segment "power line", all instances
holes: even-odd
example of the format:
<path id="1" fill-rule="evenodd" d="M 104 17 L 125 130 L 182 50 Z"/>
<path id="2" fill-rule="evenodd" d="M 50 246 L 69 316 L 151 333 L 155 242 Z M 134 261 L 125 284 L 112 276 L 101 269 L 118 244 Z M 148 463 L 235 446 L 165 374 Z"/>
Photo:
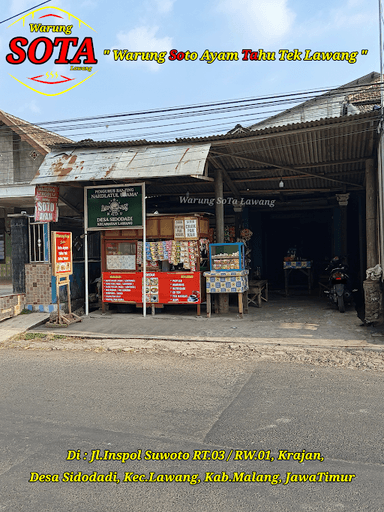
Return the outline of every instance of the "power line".
<path id="1" fill-rule="evenodd" d="M 2 21 L 0 21 L 0 24 L 4 23 L 14 18 L 32 10 L 35 9 L 40 6 L 50 2 L 52 0 L 47 0 L 43 2 L 20 13 L 10 17 Z"/>
<path id="2" fill-rule="evenodd" d="M 233 114 L 238 111 L 256 110 L 258 119 L 264 114 L 271 114 L 270 104 L 276 108 L 272 112 L 277 112 L 276 107 L 280 105 L 309 98 L 331 99 L 336 95 L 346 96 L 349 92 L 358 90 L 359 94 L 378 86 L 382 83 L 378 82 L 364 85 L 359 84 L 331 90 L 327 95 L 316 96 L 318 90 L 265 96 L 258 98 L 231 100 L 220 102 L 212 102 L 208 104 L 173 107 L 169 109 L 157 109 L 149 111 L 103 116 L 98 115 L 93 117 L 77 118 L 78 126 L 62 125 L 60 129 L 81 131 L 76 135 L 98 135 L 101 131 L 89 132 L 83 130 L 97 129 L 105 126 L 103 119 L 107 119 L 111 126 L 121 126 L 125 124 L 135 124 L 140 126 L 133 128 L 115 130 L 125 134 L 116 139 L 127 139 L 128 132 L 146 132 L 139 134 L 141 138 L 151 137 L 153 141 L 169 136 L 178 135 L 178 140 L 183 134 L 191 136 L 191 132 L 202 137 L 202 133 L 217 127 L 223 132 L 234 126 L 228 124 L 229 119 L 247 118 L 257 116 L 254 112 L 238 115 L 224 115 L 229 113 Z M 28 135 L 32 137 L 39 135 L 39 140 L 43 137 L 45 129 L 40 125 L 32 125 L 10 115 L 15 129 L 20 128 L 20 135 Z M 76 119 L 68 120 L 50 121 L 49 124 L 56 123 L 75 123 Z M 6 136 L 5 131 L 13 128 L 5 125 L 0 128 L 0 136 Z M 179 120 L 177 122 L 160 125 L 155 123 L 164 122 L 172 119 Z M 210 116 L 208 123 L 200 124 L 203 116 Z M 220 124 L 209 124 L 209 121 L 220 121 Z M 163 129 L 179 126 L 176 130 Z M 216 107 L 204 110 L 207 105 Z M 163 113 L 154 116 L 152 112 L 159 112 Z M 264 107 L 268 110 L 259 111 Z M 123 116 L 129 115 L 128 120 Z M 96 119 L 98 122 L 89 122 Z M 327 113 L 324 110 L 325 118 Z M 150 117 L 146 116 L 150 112 Z M 217 117 L 212 117 L 214 113 Z M 85 124 L 80 124 L 85 120 Z"/>
<path id="3" fill-rule="evenodd" d="M 139 123 L 151 123 L 174 119 L 182 119 L 186 117 L 195 117 L 254 109 L 282 106 L 291 103 L 296 103 L 318 98 L 331 99 L 336 95 L 346 95 L 356 90 L 360 92 L 369 89 L 380 86 L 380 82 L 364 85 L 359 84 L 346 87 L 341 87 L 332 90 L 326 89 L 265 96 L 245 99 L 231 100 L 194 105 L 157 109 L 116 114 L 100 115 L 89 117 L 56 120 L 32 124 L 21 121 L 15 125 L 32 131 L 34 127 L 57 129 L 61 131 L 73 131 L 93 128 L 104 127 L 106 123 L 110 126 Z M 328 91 L 327 95 L 318 96 L 318 92 Z M 265 111 L 267 116 L 271 111 Z"/>

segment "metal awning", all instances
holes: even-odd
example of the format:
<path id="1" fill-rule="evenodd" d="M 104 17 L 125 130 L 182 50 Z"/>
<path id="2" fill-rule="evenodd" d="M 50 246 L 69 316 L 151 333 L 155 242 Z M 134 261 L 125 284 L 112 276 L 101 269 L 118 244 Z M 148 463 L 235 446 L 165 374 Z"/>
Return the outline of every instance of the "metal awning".
<path id="1" fill-rule="evenodd" d="M 205 165 L 210 147 L 210 143 L 202 144 L 175 145 L 165 146 L 151 146 L 99 148 L 83 148 L 54 151 L 47 154 L 31 184 L 54 184 L 108 180 L 144 179 L 177 176 L 203 176 L 205 171 Z"/>
<path id="2" fill-rule="evenodd" d="M 12 208 L 16 207 L 24 209 L 28 207 L 33 207 L 35 203 L 35 187 L 28 184 L 22 184 L 20 185 L 8 185 L 0 186 L 0 203 L 2 208 Z"/>

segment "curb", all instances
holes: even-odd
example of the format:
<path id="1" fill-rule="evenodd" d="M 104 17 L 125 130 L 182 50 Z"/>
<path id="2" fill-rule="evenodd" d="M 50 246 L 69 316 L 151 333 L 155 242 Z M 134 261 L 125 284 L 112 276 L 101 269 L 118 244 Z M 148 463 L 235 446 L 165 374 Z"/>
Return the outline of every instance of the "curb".
<path id="1" fill-rule="evenodd" d="M 66 333 L 61 330 L 61 334 L 69 338 L 91 339 L 102 340 L 127 341 L 136 340 L 166 342 L 187 343 L 240 344 L 247 345 L 255 345 L 273 347 L 289 347 L 311 349 L 325 349 L 351 351 L 358 350 L 379 352 L 384 351 L 384 346 L 375 346 L 365 345 L 359 346 L 337 345 L 324 345 L 297 343 L 283 343 L 272 340 L 267 341 L 256 338 L 214 338 L 190 337 L 162 336 L 140 335 L 133 335 L 127 336 L 106 334 L 94 333 Z M 57 334 L 57 331 L 49 331 L 44 329 L 44 331 L 39 331 L 45 334 L 53 335 Z"/>

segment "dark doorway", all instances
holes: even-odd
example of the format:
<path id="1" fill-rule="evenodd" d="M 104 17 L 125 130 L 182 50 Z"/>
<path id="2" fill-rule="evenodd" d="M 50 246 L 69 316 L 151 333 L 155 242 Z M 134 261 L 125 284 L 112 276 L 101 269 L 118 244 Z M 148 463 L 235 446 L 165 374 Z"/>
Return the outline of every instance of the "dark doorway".
<path id="1" fill-rule="evenodd" d="M 263 257 L 264 263 L 263 267 L 265 276 L 273 287 L 284 288 L 283 260 L 290 248 L 296 248 L 298 258 L 313 260 L 313 279 L 316 284 L 319 275 L 323 273 L 328 261 L 332 256 L 332 209 L 322 209 L 320 210 L 305 210 L 297 212 L 283 212 L 267 213 L 263 215 Z M 306 276 L 298 272 L 295 276 L 295 284 L 307 286 Z"/>

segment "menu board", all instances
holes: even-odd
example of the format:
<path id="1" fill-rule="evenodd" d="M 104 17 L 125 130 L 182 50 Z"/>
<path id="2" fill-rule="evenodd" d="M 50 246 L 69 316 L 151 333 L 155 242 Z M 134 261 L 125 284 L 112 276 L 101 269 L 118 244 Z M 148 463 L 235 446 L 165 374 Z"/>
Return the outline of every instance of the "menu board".
<path id="1" fill-rule="evenodd" d="M 142 303 L 142 273 L 128 273 L 102 272 L 102 292 L 103 302 L 111 303 L 128 302 L 133 302 Z"/>
<path id="2" fill-rule="evenodd" d="M 72 232 L 52 232 L 52 259 L 53 257 L 52 266 L 52 272 L 54 276 L 64 276 L 72 274 Z"/>
<path id="3" fill-rule="evenodd" d="M 199 272 L 152 272 L 147 274 L 146 289 L 146 302 L 149 304 L 201 304 L 201 285 Z M 129 273 L 103 272 L 102 278 L 103 286 L 103 302 L 113 303 L 116 302 L 131 302 L 142 303 L 142 272 Z"/>
<path id="4" fill-rule="evenodd" d="M 159 302 L 165 304 L 176 304 L 180 303 L 199 304 L 201 303 L 201 296 L 200 273 L 198 272 L 181 273 L 177 272 L 160 272 L 155 275 L 159 277 Z"/>

